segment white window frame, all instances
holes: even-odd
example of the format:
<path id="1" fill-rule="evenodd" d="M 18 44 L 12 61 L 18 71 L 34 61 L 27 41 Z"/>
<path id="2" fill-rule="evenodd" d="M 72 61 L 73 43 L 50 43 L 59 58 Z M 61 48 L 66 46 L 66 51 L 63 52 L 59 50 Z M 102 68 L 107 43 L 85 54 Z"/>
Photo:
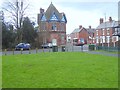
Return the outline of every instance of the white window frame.
<path id="1" fill-rule="evenodd" d="M 52 29 L 53 31 L 57 31 L 57 27 L 56 23 L 52 23 Z"/>
<path id="2" fill-rule="evenodd" d="M 107 29 L 107 35 L 111 34 L 110 33 L 110 29 L 108 27 Z"/>
<path id="3" fill-rule="evenodd" d="M 110 43 L 110 36 L 106 36 L 106 42 L 109 43 Z"/>
<path id="4" fill-rule="evenodd" d="M 100 36 L 100 43 L 103 43 L 103 36 Z"/>
<path id="5" fill-rule="evenodd" d="M 105 43 L 105 36 L 103 36 L 103 43 Z"/>
<path id="6" fill-rule="evenodd" d="M 96 30 L 96 35 L 98 35 L 98 30 Z"/>
<path id="7" fill-rule="evenodd" d="M 96 43 L 99 43 L 99 37 L 97 35 L 96 39 Z"/>

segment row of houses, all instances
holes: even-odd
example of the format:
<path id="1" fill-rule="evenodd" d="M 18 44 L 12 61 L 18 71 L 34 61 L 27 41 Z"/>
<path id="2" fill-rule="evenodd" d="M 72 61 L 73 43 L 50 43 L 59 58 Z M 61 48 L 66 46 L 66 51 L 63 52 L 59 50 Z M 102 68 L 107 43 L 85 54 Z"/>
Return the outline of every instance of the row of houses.
<path id="1" fill-rule="evenodd" d="M 79 39 L 83 38 L 86 44 L 94 44 L 102 46 L 109 46 L 107 47 L 111 46 L 115 46 L 114 47 L 118 46 L 119 37 L 120 31 L 120 23 L 118 21 L 112 20 L 112 17 L 109 17 L 109 20 L 104 22 L 104 19 L 102 18 L 100 18 L 99 22 L 99 26 L 98 24 L 97 28 L 91 28 L 91 26 L 88 27 L 90 28 L 84 28 L 81 24 L 78 29 L 77 27 L 75 30 L 74 29 L 72 33 L 67 35 L 68 40 L 72 42 L 73 44 L 74 39 L 76 39 L 81 40 Z"/>
<path id="2" fill-rule="evenodd" d="M 118 35 L 120 32 L 120 22 L 113 20 L 112 21 L 112 17 L 109 17 L 109 20 L 105 21 L 104 20 L 103 18 L 100 18 L 99 22 L 99 26 L 98 24 L 97 28 L 93 28 L 90 26 L 87 28 L 86 28 L 81 25 L 80 25 L 70 34 L 66 35 L 66 29 L 67 19 L 65 13 L 63 12 L 60 13 L 52 3 L 51 1 L 51 3 L 47 9 L 46 12 L 44 9 L 40 8 L 40 13 L 38 15 L 38 20 L 39 29 L 38 33 L 39 37 L 38 38 L 38 42 L 41 44 L 45 43 L 49 43 L 56 42 L 56 43 L 58 46 L 63 45 L 65 45 L 67 41 L 73 43 L 74 39 L 76 39 L 80 40 L 80 39 L 84 40 L 85 44 L 94 44 L 104 46 L 116 46 L 119 40 L 119 35 Z"/>

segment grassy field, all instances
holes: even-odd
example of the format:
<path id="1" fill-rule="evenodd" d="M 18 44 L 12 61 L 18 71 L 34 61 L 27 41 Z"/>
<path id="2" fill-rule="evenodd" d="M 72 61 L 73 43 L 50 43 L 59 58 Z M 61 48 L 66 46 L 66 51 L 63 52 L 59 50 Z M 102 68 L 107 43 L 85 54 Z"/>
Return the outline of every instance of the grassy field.
<path id="1" fill-rule="evenodd" d="M 111 57 L 100 55 L 95 55 L 86 53 L 78 52 L 65 52 L 59 53 L 61 52 L 57 53 L 40 53 L 36 54 L 20 55 L 14 55 L 2 56 L 2 71 L 3 69 L 2 78 L 3 88 L 117 88 L 118 86 L 118 61 L 117 57 Z"/>

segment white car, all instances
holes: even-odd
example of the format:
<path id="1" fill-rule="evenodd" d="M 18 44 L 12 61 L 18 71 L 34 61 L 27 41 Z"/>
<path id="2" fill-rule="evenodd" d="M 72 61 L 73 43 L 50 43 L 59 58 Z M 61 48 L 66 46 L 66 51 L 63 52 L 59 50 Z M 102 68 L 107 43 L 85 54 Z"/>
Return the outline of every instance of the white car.
<path id="1" fill-rule="evenodd" d="M 52 43 L 45 43 L 40 46 L 43 48 L 52 48 L 53 44 L 52 46 Z"/>
<path id="2" fill-rule="evenodd" d="M 51 48 L 52 48 L 53 44 L 52 46 L 52 43 L 48 43 L 48 47 Z"/>

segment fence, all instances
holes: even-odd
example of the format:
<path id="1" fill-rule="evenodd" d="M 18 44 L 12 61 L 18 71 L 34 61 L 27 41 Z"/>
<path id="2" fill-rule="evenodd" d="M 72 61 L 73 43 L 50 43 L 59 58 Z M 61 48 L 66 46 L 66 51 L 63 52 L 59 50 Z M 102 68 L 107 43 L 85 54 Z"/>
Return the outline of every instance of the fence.
<path id="1" fill-rule="evenodd" d="M 23 50 L 18 50 L 16 51 L 15 49 L 7 50 L 9 49 L 4 49 L 2 53 L 2 55 L 8 55 L 21 54 L 33 54 L 38 53 L 51 52 L 79 52 L 88 51 L 88 47 L 84 46 L 83 47 L 79 46 L 73 46 L 69 45 L 71 46 L 62 46 L 50 48 L 44 48 L 40 49 L 36 48 L 37 49 Z"/>
<path id="2" fill-rule="evenodd" d="M 19 54 L 33 54 L 38 53 L 53 52 L 80 52 L 87 51 L 91 51 L 91 50 L 90 46 L 88 45 L 84 45 L 83 47 L 79 46 L 73 46 L 69 45 L 71 46 L 63 46 L 59 47 L 55 48 L 57 47 L 53 48 L 49 48 L 37 49 L 39 48 L 28 50 L 23 50 L 17 51 L 13 49 L 14 50 L 9 51 L 6 49 L 3 50 L 2 55 L 8 55 L 12 54 L 10 55 Z M 111 47 L 103 46 L 105 47 L 99 46 L 97 46 L 93 45 L 95 46 L 91 48 L 95 48 L 93 49 L 92 50 L 96 49 L 94 50 L 98 50 L 113 51 L 120 51 L 120 47 Z"/>
<path id="3" fill-rule="evenodd" d="M 114 47 L 102 46 L 96 46 L 96 50 L 100 50 L 109 51 L 120 51 L 120 47 L 116 46 L 118 47 Z"/>

